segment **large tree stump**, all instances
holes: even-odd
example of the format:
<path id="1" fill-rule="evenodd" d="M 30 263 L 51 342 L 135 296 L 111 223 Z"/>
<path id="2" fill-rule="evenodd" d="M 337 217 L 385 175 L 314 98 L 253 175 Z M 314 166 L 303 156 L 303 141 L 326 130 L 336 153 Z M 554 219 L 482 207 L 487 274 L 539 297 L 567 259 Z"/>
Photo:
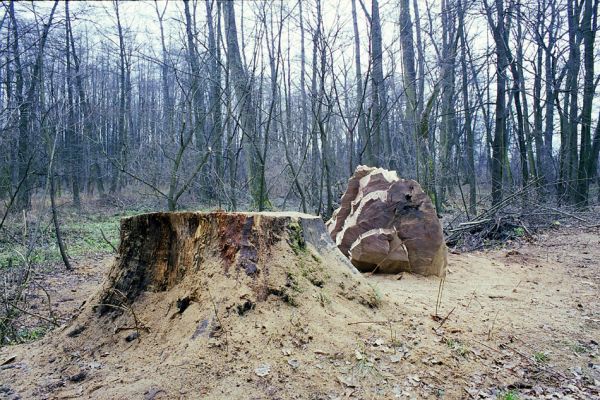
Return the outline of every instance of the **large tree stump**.
<path id="1" fill-rule="evenodd" d="M 394 171 L 364 166 L 358 166 L 354 174 L 349 180 L 348 187 L 341 200 L 341 205 L 327 223 L 329 233 L 342 253 L 348 256 L 353 265 L 363 272 L 376 270 L 380 272 L 391 273 L 406 271 L 424 275 L 444 276 L 446 271 L 446 248 L 441 226 L 434 208 L 428 196 L 414 180 L 400 179 Z"/>
<path id="2" fill-rule="evenodd" d="M 102 314 L 125 302 L 132 303 L 142 292 L 162 292 L 183 284 L 190 286 L 191 298 L 202 297 L 202 287 L 206 280 L 222 278 L 223 288 L 250 298 L 253 303 L 263 301 L 271 294 L 290 300 L 294 276 L 308 277 L 314 284 L 322 284 L 327 276 L 333 275 L 340 276 L 358 272 L 339 251 L 327 233 L 324 223 L 319 217 L 297 213 L 224 213 L 181 212 L 177 213 L 151 213 L 123 219 L 121 225 L 121 240 L 118 256 L 103 287 L 99 301 Z"/>

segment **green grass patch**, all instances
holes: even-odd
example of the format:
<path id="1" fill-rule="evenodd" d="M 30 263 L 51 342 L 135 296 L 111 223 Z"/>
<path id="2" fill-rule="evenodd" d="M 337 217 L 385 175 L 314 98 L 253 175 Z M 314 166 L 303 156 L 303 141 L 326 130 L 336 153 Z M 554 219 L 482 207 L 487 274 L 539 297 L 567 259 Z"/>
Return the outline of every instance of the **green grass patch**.
<path id="1" fill-rule="evenodd" d="M 519 397 L 516 391 L 510 390 L 512 391 L 503 392 L 497 396 L 497 399 L 500 400 L 519 400 Z"/>
<path id="2" fill-rule="evenodd" d="M 18 331 L 17 336 L 17 343 L 25 343 L 35 341 L 42 338 L 49 330 L 45 327 L 36 327 L 28 329 L 22 329 Z"/>
<path id="3" fill-rule="evenodd" d="M 545 363 L 549 361 L 549 357 L 546 353 L 542 352 L 537 352 L 533 354 L 534 361 L 541 364 Z"/>
<path id="4" fill-rule="evenodd" d="M 104 214 L 77 214 L 73 212 L 65 212 L 60 214 L 60 229 L 69 256 L 75 258 L 91 254 L 109 254 L 114 251 L 108 242 L 103 238 L 103 234 L 114 246 L 118 248 L 120 219 L 127 216 L 137 214 L 136 210 L 122 213 Z M 56 240 L 54 227 L 50 215 L 46 215 L 38 228 L 34 228 L 30 220 L 29 231 L 25 237 L 23 221 L 17 219 L 14 223 L 4 225 L 6 229 L 0 232 L 0 268 L 25 265 L 25 257 L 32 264 L 45 264 L 59 262 L 61 258 Z M 32 235 L 35 235 L 34 245 L 28 255 L 28 248 Z"/>
<path id="5" fill-rule="evenodd" d="M 447 346 L 452 350 L 458 355 L 462 357 L 467 357 L 470 351 L 468 347 L 463 343 L 461 341 L 450 338 L 447 338 L 445 341 Z"/>

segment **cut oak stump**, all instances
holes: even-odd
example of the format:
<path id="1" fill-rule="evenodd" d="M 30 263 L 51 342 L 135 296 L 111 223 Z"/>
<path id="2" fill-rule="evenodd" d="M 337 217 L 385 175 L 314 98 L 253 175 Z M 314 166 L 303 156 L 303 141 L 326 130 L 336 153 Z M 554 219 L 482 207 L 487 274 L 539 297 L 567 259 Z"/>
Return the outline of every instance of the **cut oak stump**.
<path id="1" fill-rule="evenodd" d="M 219 283 L 218 289 L 247 300 L 254 304 L 265 300 L 272 294 L 292 303 L 297 279 L 306 279 L 316 286 L 324 285 L 328 277 L 340 278 L 359 272 L 340 252 L 329 236 L 324 224 L 319 217 L 298 213 L 279 213 L 177 212 L 173 213 L 153 213 L 124 218 L 121 223 L 121 240 L 117 257 L 102 288 L 98 304 L 101 314 L 121 306 L 125 303 L 132 304 L 143 292 L 165 292 L 176 286 L 184 286 L 191 300 L 195 301 L 208 294 L 202 288 Z"/>
<path id="2" fill-rule="evenodd" d="M 270 398 L 274 392 L 262 392 L 262 382 L 295 373 L 289 369 L 304 368 L 326 354 L 335 355 L 355 342 L 353 334 L 339 335 L 340 329 L 347 330 L 351 321 L 380 321 L 386 303 L 380 292 L 366 280 L 337 248 L 319 217 L 295 213 L 272 213 L 178 212 L 145 214 L 121 219 L 121 240 L 117 254 L 100 288 L 81 305 L 69 323 L 43 339 L 45 345 L 25 350 L 28 359 L 21 382 L 37 382 L 36 389 L 25 398 L 143 398 L 153 390 L 162 390 L 165 398 L 179 398 L 183 388 L 189 393 L 201 393 L 207 398 Z M 271 376 L 260 375 L 264 363 Z M 48 386 L 49 381 L 62 383 Z"/>

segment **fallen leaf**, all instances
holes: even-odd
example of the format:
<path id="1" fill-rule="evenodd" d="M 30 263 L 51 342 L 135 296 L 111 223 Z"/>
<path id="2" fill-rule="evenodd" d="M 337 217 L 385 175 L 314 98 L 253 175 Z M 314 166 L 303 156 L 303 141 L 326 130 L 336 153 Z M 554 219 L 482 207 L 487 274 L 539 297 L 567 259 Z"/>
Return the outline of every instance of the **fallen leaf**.
<path id="1" fill-rule="evenodd" d="M 391 355 L 390 358 L 390 362 L 395 363 L 397 363 L 401 361 L 402 360 L 402 356 L 400 355 Z"/>
<path id="2" fill-rule="evenodd" d="M 262 364 L 264 365 L 259 365 L 254 371 L 256 375 L 260 377 L 264 377 L 268 375 L 270 372 L 270 368 L 271 368 L 269 364 Z"/>
<path id="3" fill-rule="evenodd" d="M 338 375 L 337 377 L 339 382 L 345 386 L 353 388 L 357 386 L 357 384 L 354 378 L 349 376 L 342 376 Z"/>

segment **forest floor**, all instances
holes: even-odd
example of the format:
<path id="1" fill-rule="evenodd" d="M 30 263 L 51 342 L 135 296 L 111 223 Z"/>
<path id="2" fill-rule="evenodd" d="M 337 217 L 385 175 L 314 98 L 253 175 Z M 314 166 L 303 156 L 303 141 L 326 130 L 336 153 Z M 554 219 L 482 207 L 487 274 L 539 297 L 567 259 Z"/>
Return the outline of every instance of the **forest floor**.
<path id="1" fill-rule="evenodd" d="M 173 325 L 173 338 L 164 335 L 157 341 L 122 340 L 132 332 L 117 332 L 96 348 L 66 341 L 76 327 L 67 324 L 37 341 L 0 348 L 0 398 L 118 398 L 169 399 L 174 398 L 339 399 L 438 398 L 455 399 L 600 398 L 600 228 L 561 227 L 538 235 L 531 241 L 514 242 L 502 248 L 449 255 L 449 272 L 444 284 L 441 304 L 436 313 L 439 279 L 404 274 L 363 276 L 377 294 L 379 306 L 372 310 L 352 309 L 339 302 L 334 294 L 295 306 L 268 305 L 246 317 L 248 343 L 261 343 L 258 349 L 244 349 L 244 337 L 232 335 L 226 348 L 210 339 L 202 350 L 182 342 L 176 332 L 179 325 Z M 40 271 L 47 293 L 33 293 L 31 312 L 45 308 L 49 297 L 58 321 L 66 321 L 78 312 L 80 305 L 96 292 L 114 257 L 106 252 L 76 259 L 74 272 L 65 272 L 58 266 Z M 331 320 L 322 324 L 311 310 L 323 308 Z M 164 349 L 155 349 L 163 339 Z M 171 324 L 166 316 L 163 324 Z"/>

